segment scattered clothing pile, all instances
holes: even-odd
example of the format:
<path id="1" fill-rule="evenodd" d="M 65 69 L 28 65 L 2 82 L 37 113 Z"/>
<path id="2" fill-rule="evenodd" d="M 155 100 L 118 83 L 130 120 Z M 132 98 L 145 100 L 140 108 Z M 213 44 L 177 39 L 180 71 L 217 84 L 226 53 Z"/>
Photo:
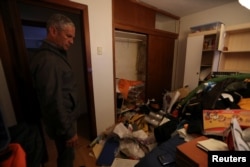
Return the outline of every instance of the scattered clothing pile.
<path id="1" fill-rule="evenodd" d="M 94 140 L 90 145 L 97 160 L 97 165 L 102 166 L 111 166 L 116 157 L 137 160 L 139 160 L 135 167 L 141 167 L 162 166 L 158 158 L 159 155 L 168 154 L 174 155 L 176 150 L 176 146 L 192 139 L 198 135 L 203 135 L 203 117 L 202 113 L 205 108 L 210 110 L 217 109 L 241 109 L 250 110 L 249 104 L 250 98 L 250 81 L 249 83 L 250 74 L 238 74 L 240 75 L 215 78 L 209 80 L 203 83 L 190 92 L 186 91 L 187 87 L 174 91 L 165 93 L 163 97 L 163 103 L 159 103 L 152 100 L 145 105 L 141 105 L 120 115 L 118 123 L 109 128 Z M 174 163 L 172 163 L 166 166 L 174 166 Z"/>

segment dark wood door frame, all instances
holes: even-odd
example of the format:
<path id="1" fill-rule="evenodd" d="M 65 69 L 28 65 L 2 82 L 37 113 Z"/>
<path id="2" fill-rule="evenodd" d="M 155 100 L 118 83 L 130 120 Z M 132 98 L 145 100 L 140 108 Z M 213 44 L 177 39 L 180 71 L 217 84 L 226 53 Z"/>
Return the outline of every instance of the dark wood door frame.
<path id="1" fill-rule="evenodd" d="M 6 75 L 6 78 L 11 96 L 18 123 L 24 120 L 24 114 L 25 117 L 35 109 L 30 104 L 30 100 L 32 100 L 34 93 L 32 89 L 31 90 L 32 85 L 31 78 L 29 71 L 28 60 L 28 56 L 27 51 L 25 47 L 24 38 L 23 34 L 21 30 L 21 21 L 20 14 L 18 10 L 17 2 L 26 3 L 29 5 L 35 5 L 73 13 L 78 14 L 82 19 L 82 31 L 83 47 L 84 57 L 85 63 L 83 68 L 86 75 L 86 85 L 87 95 L 88 113 L 90 121 L 91 130 L 90 132 L 91 138 L 95 138 L 97 134 L 95 116 L 94 100 L 92 78 L 91 56 L 90 51 L 90 44 L 88 12 L 88 6 L 72 2 L 65 0 L 40 0 L 36 1 L 30 0 L 11 0 L 9 1 L 1 1 L 0 8 L 1 23 L 2 23 L 0 27 L 3 32 L 0 37 L 5 47 L 1 47 L 0 51 L 4 51 L 1 57 Z"/>

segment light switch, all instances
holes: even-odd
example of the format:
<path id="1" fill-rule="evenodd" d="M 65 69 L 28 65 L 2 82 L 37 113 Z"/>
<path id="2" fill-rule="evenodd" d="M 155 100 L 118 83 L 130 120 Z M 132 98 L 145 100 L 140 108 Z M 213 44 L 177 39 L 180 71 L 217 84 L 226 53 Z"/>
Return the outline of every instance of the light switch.
<path id="1" fill-rule="evenodd" d="M 102 55 L 102 47 L 97 47 L 97 55 Z"/>

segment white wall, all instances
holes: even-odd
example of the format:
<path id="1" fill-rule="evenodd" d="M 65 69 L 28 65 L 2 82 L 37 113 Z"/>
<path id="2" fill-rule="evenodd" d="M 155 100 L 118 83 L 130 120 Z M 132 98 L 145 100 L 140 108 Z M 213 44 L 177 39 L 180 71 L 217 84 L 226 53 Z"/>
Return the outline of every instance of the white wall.
<path id="1" fill-rule="evenodd" d="M 92 72 L 93 80 L 94 97 L 95 109 L 97 132 L 99 135 L 104 130 L 109 127 L 115 122 L 114 99 L 114 89 L 113 58 L 112 32 L 112 0 L 70 0 L 79 3 L 84 4 L 88 6 L 89 20 L 90 41 L 91 49 Z M 102 55 L 97 54 L 97 47 L 101 47 L 102 51 Z"/>
<path id="2" fill-rule="evenodd" d="M 187 16 L 181 18 L 180 21 L 180 29 L 178 47 L 178 52 L 175 58 L 175 64 L 176 64 L 174 72 L 175 72 L 174 76 L 174 87 L 175 89 L 183 86 L 182 84 L 183 84 L 185 60 L 186 44 L 187 36 L 190 31 L 190 27 L 191 27 L 208 23 L 219 21 L 225 24 L 225 26 L 235 25 L 250 22 L 250 11 L 243 7 L 237 2 L 233 2 L 231 3 L 217 7 L 197 13 Z"/>
<path id="3" fill-rule="evenodd" d="M 138 48 L 138 44 L 137 42 L 133 42 L 117 40 L 115 43 L 115 56 L 116 54 L 115 63 L 116 74 L 115 77 L 117 78 L 121 78 L 129 80 L 137 80 L 137 71 L 136 67 L 137 61 Z"/>

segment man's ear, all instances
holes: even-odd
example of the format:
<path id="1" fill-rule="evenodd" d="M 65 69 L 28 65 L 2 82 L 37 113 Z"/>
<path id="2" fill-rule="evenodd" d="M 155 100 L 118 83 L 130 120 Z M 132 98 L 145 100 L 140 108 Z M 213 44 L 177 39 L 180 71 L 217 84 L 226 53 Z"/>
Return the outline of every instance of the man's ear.
<path id="1" fill-rule="evenodd" d="M 50 26 L 52 27 L 49 27 L 49 30 L 52 36 L 55 36 L 57 34 L 57 30 L 54 26 Z"/>

